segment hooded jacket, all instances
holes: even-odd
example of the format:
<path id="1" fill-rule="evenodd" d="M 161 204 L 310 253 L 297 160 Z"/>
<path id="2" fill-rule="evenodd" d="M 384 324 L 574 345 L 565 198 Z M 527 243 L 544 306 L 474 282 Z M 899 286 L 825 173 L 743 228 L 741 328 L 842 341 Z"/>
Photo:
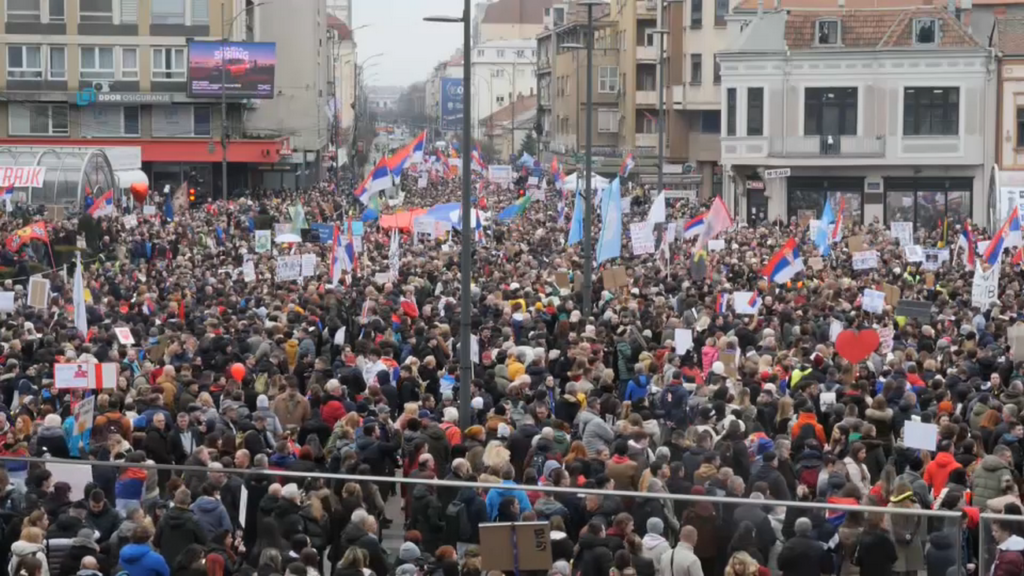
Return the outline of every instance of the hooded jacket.
<path id="1" fill-rule="evenodd" d="M 50 576 L 45 548 L 42 544 L 37 544 L 18 540 L 11 545 L 11 557 L 9 565 L 8 572 L 12 576 L 17 574 L 17 565 L 21 558 L 30 556 L 34 556 L 42 563 L 42 576 Z"/>
<path id="2" fill-rule="evenodd" d="M 924 481 L 932 488 L 932 492 L 933 498 L 937 498 L 947 484 L 949 475 L 953 470 L 962 466 L 954 460 L 953 455 L 947 452 L 939 452 L 936 457 L 926 468 L 923 477 Z"/>
<path id="3" fill-rule="evenodd" d="M 153 541 L 154 545 L 160 550 L 160 554 L 166 558 L 177 558 L 188 545 L 195 544 L 205 545 L 207 541 L 205 533 L 193 514 L 189 509 L 173 506 L 160 518 Z M 133 544 L 122 548 L 122 556 L 129 546 L 137 546 Z"/>
<path id="4" fill-rule="evenodd" d="M 650 559 L 654 562 L 656 567 L 660 566 L 661 559 L 663 555 L 671 550 L 671 547 L 666 539 L 662 536 L 648 532 L 642 539 L 642 549 L 641 554 L 645 557 Z"/>
<path id="5" fill-rule="evenodd" d="M 170 576 L 170 570 L 165 558 L 148 544 L 136 544 L 132 543 L 121 549 L 120 560 L 121 567 L 127 572 L 128 576 Z"/>
<path id="6" fill-rule="evenodd" d="M 194 514 L 196 519 L 203 530 L 207 538 L 213 538 L 219 531 L 224 530 L 231 531 L 232 525 L 230 518 L 223 504 L 216 498 L 208 496 L 201 496 L 191 505 L 190 509 Z"/>
<path id="7" fill-rule="evenodd" d="M 979 508 L 984 509 L 988 500 L 1003 496 L 1003 483 L 1005 478 L 1014 478 L 1010 466 L 997 456 L 990 454 L 984 457 L 979 465 L 975 468 L 971 482 L 973 497 L 972 504 Z"/>
<path id="8" fill-rule="evenodd" d="M 581 410 L 577 416 L 579 432 L 587 452 L 588 457 L 595 457 L 600 449 L 609 447 L 615 438 L 614 432 L 610 426 L 598 415 L 588 410 Z"/>
<path id="9" fill-rule="evenodd" d="M 991 572 L 991 576 L 1018 576 L 1024 573 L 1024 538 L 1014 535 L 1009 538 L 997 547 L 997 555 Z"/>
<path id="10" fill-rule="evenodd" d="M 501 482 L 501 488 L 493 488 L 489 490 L 486 499 L 487 515 L 488 521 L 493 521 L 497 516 L 499 503 L 506 497 L 509 496 L 515 497 L 519 502 L 521 514 L 533 509 L 525 490 L 519 487 L 513 481 L 507 480 Z M 505 488 L 504 486 L 517 487 L 515 488 Z"/>

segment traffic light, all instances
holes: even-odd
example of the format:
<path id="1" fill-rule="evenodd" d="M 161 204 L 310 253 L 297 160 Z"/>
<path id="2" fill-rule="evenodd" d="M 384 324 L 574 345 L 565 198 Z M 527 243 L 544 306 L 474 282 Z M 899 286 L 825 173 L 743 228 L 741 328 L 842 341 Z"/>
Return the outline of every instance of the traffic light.
<path id="1" fill-rule="evenodd" d="M 196 198 L 196 189 L 194 188 L 189 188 L 189 201 L 191 202 L 195 202 Z"/>
<path id="2" fill-rule="evenodd" d="M 521 188 L 520 188 L 518 192 L 518 194 L 519 198 L 523 198 L 525 195 L 525 190 Z"/>

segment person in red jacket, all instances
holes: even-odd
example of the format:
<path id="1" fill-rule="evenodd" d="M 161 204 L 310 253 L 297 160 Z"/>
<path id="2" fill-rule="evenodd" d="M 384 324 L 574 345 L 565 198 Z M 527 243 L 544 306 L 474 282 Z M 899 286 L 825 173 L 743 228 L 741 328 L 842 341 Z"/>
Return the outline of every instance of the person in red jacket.
<path id="1" fill-rule="evenodd" d="M 345 417 L 347 413 L 342 400 L 342 388 L 340 383 L 337 379 L 332 379 L 326 384 L 325 389 L 326 394 L 323 399 L 323 404 L 321 408 L 321 415 L 323 422 L 333 429 L 336 423 Z"/>
<path id="2" fill-rule="evenodd" d="M 1024 538 L 1013 534 L 1013 527 L 1010 522 L 1003 520 L 994 520 L 992 526 L 992 533 L 997 545 L 997 555 L 991 571 L 991 576 L 1019 576 L 1024 573 Z"/>
<path id="3" fill-rule="evenodd" d="M 953 443 L 948 440 L 943 440 L 939 442 L 936 458 L 926 467 L 923 478 L 926 484 L 932 488 L 933 497 L 938 499 L 938 497 L 947 484 L 950 473 L 955 469 L 963 467 L 954 459 L 953 452 Z"/>
<path id="4" fill-rule="evenodd" d="M 798 419 L 794 424 L 791 433 L 791 437 L 795 439 L 800 438 L 801 431 L 805 426 L 809 426 L 813 427 L 815 437 L 822 446 L 827 445 L 824 429 L 822 425 L 818 423 L 814 411 L 813 405 L 808 404 L 800 408 L 800 413 Z"/>

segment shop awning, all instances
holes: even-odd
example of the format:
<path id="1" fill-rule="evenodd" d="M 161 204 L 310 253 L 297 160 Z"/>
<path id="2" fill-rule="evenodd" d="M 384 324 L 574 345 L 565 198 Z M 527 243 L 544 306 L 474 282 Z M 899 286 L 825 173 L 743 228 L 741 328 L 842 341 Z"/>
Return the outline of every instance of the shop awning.
<path id="1" fill-rule="evenodd" d="M 128 189 L 133 184 L 140 183 L 149 186 L 149 180 L 147 175 L 141 170 L 134 169 L 132 170 L 125 170 L 115 171 L 115 175 L 120 189 Z"/>

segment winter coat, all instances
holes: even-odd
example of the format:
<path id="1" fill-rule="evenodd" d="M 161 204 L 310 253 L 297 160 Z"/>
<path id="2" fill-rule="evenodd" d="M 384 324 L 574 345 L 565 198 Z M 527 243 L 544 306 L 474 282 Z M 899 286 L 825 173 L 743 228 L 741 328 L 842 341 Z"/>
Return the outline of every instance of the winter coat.
<path id="1" fill-rule="evenodd" d="M 1014 535 L 1009 538 L 997 547 L 998 552 L 991 572 L 991 576 L 1019 576 L 1024 573 L 1024 538 Z"/>
<path id="2" fill-rule="evenodd" d="M 822 543 L 809 537 L 795 536 L 787 541 L 783 546 L 777 560 L 778 569 L 782 572 L 783 576 L 817 576 L 834 573 L 832 555 L 826 551 Z"/>
<path id="3" fill-rule="evenodd" d="M 897 554 L 897 560 L 892 569 L 896 572 L 916 572 L 926 568 L 924 558 L 921 536 L 926 532 L 926 523 L 920 516 L 892 515 L 890 519 L 892 530 L 891 534 Z M 919 506 L 915 504 L 908 507 L 892 504 L 888 504 L 888 508 L 905 508 L 920 510 Z"/>
<path id="4" fill-rule="evenodd" d="M 301 509 L 299 513 L 304 525 L 303 532 L 309 539 L 311 547 L 322 554 L 326 550 L 329 543 L 328 538 L 329 527 L 326 513 L 321 519 L 317 519 L 313 514 L 312 509 L 307 505 Z"/>
<path id="5" fill-rule="evenodd" d="M 511 489 L 503 487 L 505 486 L 518 486 L 512 481 L 503 481 L 500 487 L 493 488 L 488 491 L 486 499 L 487 515 L 489 521 L 493 521 L 497 516 L 499 504 L 505 497 L 512 496 L 519 500 L 521 514 L 533 509 L 525 490 L 521 489 Z"/>
<path id="6" fill-rule="evenodd" d="M 231 520 L 223 504 L 216 498 L 208 496 L 201 496 L 189 507 L 207 538 L 212 540 L 221 530 L 232 532 L 232 525 Z"/>
<path id="7" fill-rule="evenodd" d="M 11 545 L 11 557 L 8 569 L 8 573 L 13 576 L 17 573 L 17 567 L 20 559 L 31 556 L 35 556 L 42 564 L 42 576 L 50 576 L 45 548 L 42 544 L 37 544 L 18 540 Z"/>
<path id="8" fill-rule="evenodd" d="M 972 504 L 980 509 L 984 509 L 988 500 L 999 497 L 1003 495 L 1003 479 L 1013 477 L 1012 470 L 1010 466 L 997 456 L 990 454 L 984 457 L 981 462 L 975 469 L 971 481 L 971 487 L 973 496 Z"/>
<path id="9" fill-rule="evenodd" d="M 887 454 L 891 453 L 894 444 L 893 427 L 892 423 L 893 417 L 893 410 L 890 408 L 880 411 L 869 408 L 865 412 L 865 418 L 867 422 L 875 427 L 875 436 L 884 446 Z"/>
<path id="10" fill-rule="evenodd" d="M 641 554 L 645 557 L 653 561 L 656 568 L 660 569 L 661 559 L 664 554 L 671 551 L 671 547 L 668 542 L 664 537 L 649 533 L 642 538 L 642 550 Z"/>
<path id="11" fill-rule="evenodd" d="M 310 416 L 310 409 L 309 402 L 302 396 L 296 392 L 294 394 L 290 391 L 276 397 L 272 405 L 272 409 L 282 427 L 286 429 L 290 426 L 300 427 Z"/>
<path id="12" fill-rule="evenodd" d="M 601 448 L 608 448 L 615 439 L 615 435 L 613 430 L 603 418 L 596 414 L 587 410 L 581 410 L 577 416 L 579 433 L 586 449 L 588 457 L 595 457 Z"/>
<path id="13" fill-rule="evenodd" d="M 713 576 L 711 575 L 703 575 L 700 559 L 696 555 L 693 548 L 688 544 L 680 542 L 676 547 L 662 555 L 659 563 L 660 573 L 663 576 Z"/>
<path id="14" fill-rule="evenodd" d="M 207 539 L 204 531 L 195 517 L 191 510 L 175 506 L 167 511 L 161 518 L 157 526 L 155 535 L 152 542 L 164 558 L 177 558 L 184 550 L 188 546 L 192 544 L 206 545 Z M 126 549 L 135 544 L 131 544 L 122 549 L 122 558 Z"/>
<path id="15" fill-rule="evenodd" d="M 340 536 L 340 550 L 336 557 L 341 558 L 350 547 L 357 547 L 366 551 L 369 557 L 368 567 L 376 574 L 389 574 L 389 565 L 384 552 L 375 536 L 367 533 L 360 525 L 350 524 L 345 527 Z"/>
<path id="16" fill-rule="evenodd" d="M 155 550 L 148 544 L 136 544 L 132 543 L 122 548 L 120 556 L 120 565 L 127 572 L 128 576 L 170 576 L 170 570 L 164 556 Z M 173 559 L 178 556 L 165 556 Z"/>
<path id="17" fill-rule="evenodd" d="M 444 430 L 437 425 L 432 424 L 424 429 L 423 433 L 427 443 L 427 450 L 434 460 L 436 470 L 446 470 L 449 466 L 451 460 L 450 455 L 450 447 Z"/>
<path id="18" fill-rule="evenodd" d="M 103 507 L 99 512 L 95 512 L 90 508 L 86 515 L 85 521 L 87 525 L 99 533 L 98 542 L 104 542 L 110 538 L 118 528 L 121 523 L 121 518 L 118 512 L 105 502 Z"/>
<path id="19" fill-rule="evenodd" d="M 781 473 L 776 467 L 762 464 L 751 476 L 749 483 L 751 487 L 757 482 L 765 482 L 768 486 L 770 495 L 772 499 L 783 501 L 787 501 L 791 499 L 791 495 L 785 480 Z M 780 466 L 784 463 L 779 462 Z M 788 461 L 784 464 L 789 465 Z"/>
<path id="20" fill-rule="evenodd" d="M 932 488 L 932 494 L 933 498 L 938 498 L 947 483 L 950 472 L 955 469 L 962 466 L 954 460 L 953 455 L 947 452 L 939 452 L 933 461 L 929 463 L 925 470 L 923 477 L 924 481 Z"/>
<path id="21" fill-rule="evenodd" d="M 957 535 L 955 531 L 945 530 L 932 533 L 929 537 L 927 550 L 925 554 L 925 562 L 927 570 L 927 576 L 947 576 L 948 570 L 957 564 Z"/>
<path id="22" fill-rule="evenodd" d="M 892 576 L 895 564 L 899 558 L 896 547 L 888 532 L 884 530 L 864 530 L 861 535 L 857 551 L 859 560 L 860 574 L 874 576 Z"/>
<path id="23" fill-rule="evenodd" d="M 572 564 L 574 576 L 588 576 L 609 574 L 613 565 L 613 556 L 608 544 L 608 539 L 596 537 L 589 533 L 585 533 L 579 537 L 576 555 Z M 676 576 L 684 576 L 682 573 Z"/>
<path id="24" fill-rule="evenodd" d="M 36 438 L 36 448 L 32 456 L 41 457 L 45 453 L 54 458 L 61 458 L 65 459 L 70 458 L 70 451 L 62 427 L 54 426 L 44 426 L 40 428 Z"/>
<path id="25" fill-rule="evenodd" d="M 292 535 L 304 532 L 305 525 L 300 515 L 300 504 L 287 499 L 282 498 L 277 504 L 273 512 L 273 518 L 279 529 L 279 533 L 283 535 Z"/>
<path id="26" fill-rule="evenodd" d="M 422 534 L 423 538 L 420 548 L 422 552 L 433 555 L 441 545 L 445 527 L 443 513 L 441 509 L 440 502 L 432 488 L 426 485 L 420 484 L 413 489 L 410 515 L 408 529 L 417 530 Z"/>

